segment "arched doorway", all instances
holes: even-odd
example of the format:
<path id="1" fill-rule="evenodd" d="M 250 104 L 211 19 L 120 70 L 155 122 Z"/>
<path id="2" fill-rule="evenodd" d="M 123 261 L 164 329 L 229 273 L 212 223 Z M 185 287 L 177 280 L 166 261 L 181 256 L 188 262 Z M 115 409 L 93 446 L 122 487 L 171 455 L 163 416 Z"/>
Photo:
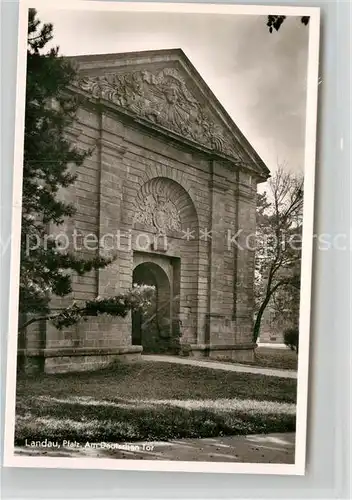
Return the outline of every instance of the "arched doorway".
<path id="1" fill-rule="evenodd" d="M 142 345 L 144 353 L 178 353 L 179 338 L 174 330 L 172 326 L 172 291 L 169 278 L 164 270 L 157 264 L 153 262 L 144 262 L 136 266 L 133 272 L 133 283 L 140 285 L 149 285 L 155 287 L 155 294 L 153 303 L 147 312 L 134 311 L 132 315 L 132 345 Z"/>

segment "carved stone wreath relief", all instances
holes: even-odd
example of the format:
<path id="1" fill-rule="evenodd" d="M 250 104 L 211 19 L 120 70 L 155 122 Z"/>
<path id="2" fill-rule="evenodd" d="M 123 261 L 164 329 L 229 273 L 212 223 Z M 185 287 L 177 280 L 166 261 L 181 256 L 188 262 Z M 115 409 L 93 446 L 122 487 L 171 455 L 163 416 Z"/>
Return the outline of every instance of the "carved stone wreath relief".
<path id="1" fill-rule="evenodd" d="M 156 74 L 149 71 L 137 71 L 125 74 L 109 73 L 104 75 L 80 79 L 77 83 L 80 88 L 91 93 L 93 97 L 106 99 L 128 110 L 137 115 L 218 152 L 237 158 L 238 154 L 235 148 L 232 137 L 222 125 L 215 123 L 209 111 L 203 108 L 201 104 L 190 93 L 183 78 L 175 68 L 166 68 Z"/>
<path id="2" fill-rule="evenodd" d="M 159 195 L 150 194 L 140 205 L 138 208 L 134 218 L 134 222 L 153 228 L 161 234 L 165 234 L 169 231 L 181 231 L 181 220 L 177 209 L 173 202 Z"/>

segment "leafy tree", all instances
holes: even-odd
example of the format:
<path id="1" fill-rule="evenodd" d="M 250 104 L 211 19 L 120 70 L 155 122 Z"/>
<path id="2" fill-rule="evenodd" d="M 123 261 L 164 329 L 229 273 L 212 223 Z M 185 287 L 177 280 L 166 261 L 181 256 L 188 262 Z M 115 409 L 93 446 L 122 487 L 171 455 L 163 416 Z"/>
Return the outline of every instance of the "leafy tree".
<path id="1" fill-rule="evenodd" d="M 22 330 L 35 321 L 42 319 L 51 319 L 58 328 L 72 324 L 87 316 L 103 313 L 118 316 L 125 316 L 130 309 L 143 302 L 141 294 L 135 289 L 126 294 L 111 298 L 88 301 L 80 307 L 74 303 L 58 313 L 51 313 L 50 302 L 53 295 L 64 297 L 72 292 L 72 273 L 82 275 L 94 269 L 105 268 L 112 260 L 97 255 L 90 259 L 81 258 L 76 252 L 63 251 L 59 248 L 52 231 L 53 227 L 60 226 L 68 217 L 72 217 L 75 212 L 74 206 L 64 201 L 60 193 L 75 182 L 74 168 L 81 164 L 92 152 L 81 150 L 67 138 L 67 129 L 73 124 L 80 102 L 76 95 L 68 92 L 68 88 L 75 78 L 75 71 L 67 60 L 59 55 L 58 47 L 43 51 L 53 37 L 53 24 L 41 24 L 34 9 L 29 9 L 27 72 L 23 176 L 19 311 L 21 317 L 27 318 L 18 329 Z"/>
<path id="2" fill-rule="evenodd" d="M 270 34 L 271 32 L 272 34 L 273 30 L 279 31 L 279 30 L 281 26 L 284 22 L 287 16 L 279 15 L 269 15 L 267 18 L 267 25 L 269 29 Z M 301 23 L 305 25 L 308 25 L 310 18 L 309 16 L 302 16 L 301 19 Z"/>
<path id="3" fill-rule="evenodd" d="M 256 312 L 253 333 L 253 341 L 256 342 L 259 336 L 262 317 L 268 305 L 277 295 L 279 291 L 294 289 L 299 292 L 300 283 L 301 236 L 302 226 L 303 192 L 303 177 L 295 176 L 280 166 L 272 178 L 268 180 L 269 191 L 258 195 L 257 216 L 257 241 L 255 273 L 255 298 Z"/>

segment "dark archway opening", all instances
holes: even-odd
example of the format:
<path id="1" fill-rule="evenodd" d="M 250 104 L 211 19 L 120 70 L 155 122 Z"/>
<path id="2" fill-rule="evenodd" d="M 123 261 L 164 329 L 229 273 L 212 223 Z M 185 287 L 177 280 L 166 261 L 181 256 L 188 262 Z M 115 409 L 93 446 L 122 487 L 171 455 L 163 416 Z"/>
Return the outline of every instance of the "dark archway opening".
<path id="1" fill-rule="evenodd" d="M 133 272 L 133 283 L 140 285 L 149 285 L 155 287 L 155 294 L 153 302 L 147 312 L 134 311 L 132 314 L 132 345 L 142 345 L 144 353 L 170 353 L 177 354 L 179 347 L 179 338 L 173 328 L 172 323 L 172 294 L 171 285 L 168 277 L 164 270 L 157 264 L 150 262 L 144 262 L 136 267 Z"/>

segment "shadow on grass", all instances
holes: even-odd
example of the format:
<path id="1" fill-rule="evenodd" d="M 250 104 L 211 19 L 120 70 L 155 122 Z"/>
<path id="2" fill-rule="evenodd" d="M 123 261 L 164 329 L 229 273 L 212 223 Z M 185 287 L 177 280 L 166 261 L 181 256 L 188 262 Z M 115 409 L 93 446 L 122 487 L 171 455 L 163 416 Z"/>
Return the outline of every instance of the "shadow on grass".
<path id="1" fill-rule="evenodd" d="M 16 444 L 21 445 L 29 441 L 41 441 L 46 439 L 54 441 L 72 440 L 82 443 L 87 441 L 100 442 L 138 441 L 143 440 L 149 441 L 185 438 L 195 438 L 278 432 L 290 432 L 295 430 L 295 415 L 289 414 L 267 414 L 256 412 L 251 413 L 238 411 L 227 412 L 178 408 L 162 405 L 155 408 L 137 409 L 129 409 L 100 406 L 88 406 L 69 404 L 54 405 L 47 407 L 37 406 L 33 403 L 30 414 L 24 416 L 18 415 L 16 422 Z"/>

